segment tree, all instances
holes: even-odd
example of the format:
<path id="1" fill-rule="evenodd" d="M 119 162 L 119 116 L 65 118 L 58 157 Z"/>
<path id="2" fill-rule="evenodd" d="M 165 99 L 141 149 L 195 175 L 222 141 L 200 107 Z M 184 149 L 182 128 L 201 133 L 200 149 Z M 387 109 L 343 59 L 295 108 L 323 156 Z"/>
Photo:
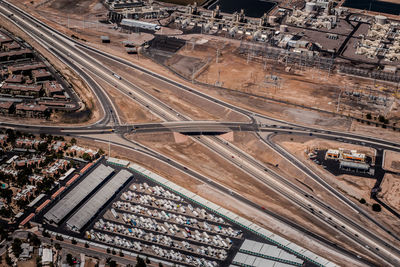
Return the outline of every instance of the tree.
<path id="1" fill-rule="evenodd" d="M 366 116 L 366 119 L 371 120 L 372 118 L 371 112 L 370 114 L 369 112 Z"/>
<path id="2" fill-rule="evenodd" d="M 74 138 L 72 138 L 70 142 L 72 143 L 70 144 L 76 144 L 77 142 L 78 141 Z"/>
<path id="3" fill-rule="evenodd" d="M 119 255 L 120 257 L 124 257 L 124 255 L 122 251 L 123 250 L 120 250 Z"/>
<path id="4" fill-rule="evenodd" d="M 362 198 L 358 201 L 362 204 L 366 204 L 366 200 L 363 198 Z"/>
<path id="5" fill-rule="evenodd" d="M 135 267 L 145 267 L 147 266 L 144 260 L 143 259 L 139 257 L 139 254 L 136 258 L 137 263 L 136 263 Z"/>
<path id="6" fill-rule="evenodd" d="M 86 241 L 85 246 L 85 248 L 89 248 L 89 245 Z"/>
<path id="7" fill-rule="evenodd" d="M 385 121 L 385 117 L 383 115 L 379 115 L 378 118 L 379 122 L 380 122 L 384 123 Z"/>
<path id="8" fill-rule="evenodd" d="M 36 265 L 37 267 L 41 267 L 42 265 L 41 260 L 42 262 L 42 258 L 39 256 L 37 256 L 36 259 Z"/>
<path id="9" fill-rule="evenodd" d="M 163 264 L 161 263 L 159 263 L 159 267 L 163 267 Z"/>
<path id="10" fill-rule="evenodd" d="M 41 241 L 40 240 L 37 236 L 38 235 L 33 234 L 30 239 L 30 243 L 31 242 L 33 246 L 39 246 L 41 245 Z"/>
<path id="11" fill-rule="evenodd" d="M 66 260 L 67 264 L 71 265 L 70 266 L 74 265 L 74 260 L 71 254 L 67 254 L 66 256 Z"/>
<path id="12" fill-rule="evenodd" d="M 90 155 L 88 153 L 84 153 L 82 156 L 82 160 L 83 159 L 87 161 L 90 161 L 92 159 Z"/>
<path id="13" fill-rule="evenodd" d="M 103 149 L 102 151 L 101 147 L 98 151 L 99 156 L 100 155 L 103 155 L 105 153 Z"/>
<path id="14" fill-rule="evenodd" d="M 107 248 L 107 253 L 111 253 L 111 252 L 110 248 Z"/>
<path id="15" fill-rule="evenodd" d="M 381 210 L 381 206 L 379 204 L 375 203 L 372 205 L 372 210 L 376 212 L 380 212 Z"/>
<path id="16" fill-rule="evenodd" d="M 73 240 L 72 238 L 71 243 L 75 245 L 76 243 L 77 245 L 77 242 L 74 238 Z"/>
<path id="17" fill-rule="evenodd" d="M 6 255 L 5 261 L 6 260 L 7 265 L 12 266 L 13 264 L 12 260 L 8 253 Z"/>
<path id="18" fill-rule="evenodd" d="M 148 257 L 146 257 L 146 261 L 145 259 L 146 264 L 150 264 L 151 263 Z"/>
<path id="19" fill-rule="evenodd" d="M 51 236 L 47 231 L 43 231 L 42 233 L 43 237 L 45 237 L 50 238 Z"/>
<path id="20" fill-rule="evenodd" d="M 21 249 L 22 242 L 19 238 L 15 238 L 13 241 L 12 246 L 12 252 L 13 250 L 15 257 L 16 255 L 17 259 L 22 252 L 22 247 Z"/>
<path id="21" fill-rule="evenodd" d="M 60 244 L 58 243 L 55 244 L 55 249 L 57 250 L 61 250 L 62 248 Z"/>

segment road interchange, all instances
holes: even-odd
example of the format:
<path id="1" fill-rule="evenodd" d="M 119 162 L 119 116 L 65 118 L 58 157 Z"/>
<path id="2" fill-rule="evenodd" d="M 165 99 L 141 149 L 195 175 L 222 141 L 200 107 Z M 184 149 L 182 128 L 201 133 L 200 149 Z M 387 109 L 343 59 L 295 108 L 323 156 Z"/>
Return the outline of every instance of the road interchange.
<path id="1" fill-rule="evenodd" d="M 312 133 L 316 136 L 342 139 L 360 142 L 394 150 L 399 150 L 399 145 L 395 143 L 370 137 L 362 137 L 350 134 L 311 128 L 289 123 L 245 110 L 203 94 L 191 88 L 151 72 L 140 67 L 140 70 L 181 88 L 209 99 L 214 102 L 242 113 L 250 118 L 250 123 L 196 122 L 172 109 L 137 86 L 123 79 L 119 80 L 114 76 L 112 71 L 107 69 L 95 60 L 81 59 L 84 54 L 80 49 L 88 49 L 88 47 L 82 48 L 77 48 L 81 44 L 76 44 L 74 40 L 69 40 L 55 32 L 47 32 L 42 25 L 38 27 L 32 26 L 30 33 L 33 38 L 40 39 L 41 44 L 46 46 L 66 64 L 79 74 L 89 85 L 96 94 L 103 109 L 104 117 L 94 124 L 89 126 L 76 126 L 62 128 L 26 125 L 3 123 L 2 127 L 7 127 L 34 132 L 48 132 L 56 134 L 74 135 L 78 136 L 95 133 L 107 133 L 114 131 L 121 135 L 134 131 L 153 132 L 173 131 L 196 134 L 232 131 L 256 131 L 283 132 L 296 134 L 308 134 Z M 169 121 L 174 121 L 175 125 L 171 125 L 171 122 L 158 124 L 128 125 L 120 125 L 116 109 L 107 95 L 94 80 L 94 76 L 110 84 L 118 84 L 118 90 L 122 93 L 131 98 L 162 119 Z M 271 170 L 265 173 L 266 167 L 239 150 L 230 151 L 223 147 L 219 138 L 206 136 L 198 136 L 197 141 L 215 151 L 222 157 L 228 160 L 229 154 L 235 153 L 243 162 L 230 161 L 253 176 L 258 176 L 264 179 L 266 175 L 273 180 L 270 176 Z M 366 237 L 363 242 L 354 237 L 354 233 L 360 231 L 362 226 L 349 233 L 351 225 L 343 229 L 339 229 L 341 233 L 364 246 L 368 250 L 385 260 L 390 264 L 399 264 L 398 257 L 400 253 L 395 247 L 378 238 L 381 247 L 377 250 L 371 245 L 376 242 Z M 292 200 L 305 209 L 309 210 L 308 206 L 303 204 L 313 205 L 316 211 L 323 204 L 310 200 L 306 196 L 302 196 L 299 200 Z M 279 127 L 273 124 L 267 126 L 256 123 L 255 116 L 265 118 L 277 123 L 285 123 L 286 127 Z M 23 23 L 27 27 L 35 22 L 24 13 L 18 23 Z M 391 259 L 390 251 L 386 257 L 379 255 L 388 248 L 395 251 L 397 255 Z M 137 66 L 119 59 L 119 61 L 133 68 Z M 291 193 L 287 188 L 275 189 L 279 190 L 286 190 L 287 193 L 279 192 L 287 196 Z M 14 8 L 13 13 L 21 12 Z M 326 213 L 332 212 L 323 207 Z M 68 59 L 62 55 L 69 55 Z M 68 48 L 62 48 L 69 44 Z M 351 224 L 348 222 L 342 225 Z M 101 51 L 96 51 L 101 55 Z M 341 200 L 346 202 L 346 198 Z M 227 145 L 232 148 L 231 144 Z"/>

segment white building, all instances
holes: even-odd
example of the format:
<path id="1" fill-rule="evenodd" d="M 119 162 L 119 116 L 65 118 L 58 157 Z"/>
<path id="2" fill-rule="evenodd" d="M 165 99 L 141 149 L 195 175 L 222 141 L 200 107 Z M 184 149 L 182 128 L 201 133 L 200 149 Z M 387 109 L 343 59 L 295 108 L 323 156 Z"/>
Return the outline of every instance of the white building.
<path id="1" fill-rule="evenodd" d="M 158 30 L 162 28 L 159 25 L 152 23 L 145 22 L 137 20 L 129 19 L 122 19 L 121 23 L 121 26 L 129 28 L 139 28 L 149 30 Z"/>
<path id="2" fill-rule="evenodd" d="M 43 252 L 42 257 L 42 265 L 44 265 L 49 264 L 53 262 L 53 254 L 52 249 L 48 248 L 44 248 L 42 254 Z"/>

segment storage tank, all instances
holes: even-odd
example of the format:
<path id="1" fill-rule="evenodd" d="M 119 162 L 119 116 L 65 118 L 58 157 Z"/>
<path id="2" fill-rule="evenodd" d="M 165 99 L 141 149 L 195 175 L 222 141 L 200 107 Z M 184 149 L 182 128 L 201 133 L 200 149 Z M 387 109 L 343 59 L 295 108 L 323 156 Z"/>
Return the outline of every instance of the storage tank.
<path id="1" fill-rule="evenodd" d="M 382 15 L 379 15 L 375 16 L 376 23 L 382 25 L 386 24 L 387 20 L 387 17 Z"/>
<path id="2" fill-rule="evenodd" d="M 309 13 L 314 11 L 316 7 L 316 4 L 313 2 L 307 2 L 305 7 L 305 11 Z"/>
<path id="3" fill-rule="evenodd" d="M 288 30 L 288 26 L 286 25 L 280 25 L 280 32 L 287 32 Z"/>

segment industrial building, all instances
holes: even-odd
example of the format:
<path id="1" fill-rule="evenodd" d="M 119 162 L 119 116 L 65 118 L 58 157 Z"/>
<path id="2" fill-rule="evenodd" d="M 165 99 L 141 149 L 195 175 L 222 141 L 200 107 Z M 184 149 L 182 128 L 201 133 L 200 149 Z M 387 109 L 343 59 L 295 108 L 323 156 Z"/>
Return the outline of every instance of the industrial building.
<path id="1" fill-rule="evenodd" d="M 342 169 L 352 171 L 361 172 L 366 173 L 370 171 L 370 166 L 371 165 L 361 162 L 344 161 L 340 161 L 340 169 Z M 371 175 L 373 175 L 373 171 L 372 171 Z M 371 169 L 372 170 L 374 169 Z"/>
<path id="2" fill-rule="evenodd" d="M 161 28 L 159 25 L 142 21 L 130 19 L 122 19 L 120 26 L 124 29 L 129 29 L 131 30 L 136 28 L 141 29 L 155 31 L 160 30 Z"/>
<path id="3" fill-rule="evenodd" d="M 338 148 L 340 149 L 328 149 L 325 155 L 325 159 L 332 159 L 348 161 L 361 162 L 365 162 L 366 160 L 366 155 L 362 153 L 358 153 L 357 150 L 346 150 L 342 148 Z"/>
<path id="4" fill-rule="evenodd" d="M 107 179 L 114 173 L 114 169 L 101 164 L 96 168 L 78 184 L 80 185 L 75 187 L 66 195 L 53 207 L 46 213 L 44 217 L 47 222 L 57 224 L 64 218 L 82 201 L 89 195 L 90 195 L 95 188 L 100 185 L 103 181 Z"/>
<path id="5" fill-rule="evenodd" d="M 111 199 L 118 189 L 122 187 L 132 176 L 130 172 L 126 170 L 121 170 L 113 177 L 97 192 L 66 222 L 67 226 L 71 229 L 75 231 L 80 231 L 95 215 L 99 211 L 101 207 L 105 205 L 108 200 Z"/>

